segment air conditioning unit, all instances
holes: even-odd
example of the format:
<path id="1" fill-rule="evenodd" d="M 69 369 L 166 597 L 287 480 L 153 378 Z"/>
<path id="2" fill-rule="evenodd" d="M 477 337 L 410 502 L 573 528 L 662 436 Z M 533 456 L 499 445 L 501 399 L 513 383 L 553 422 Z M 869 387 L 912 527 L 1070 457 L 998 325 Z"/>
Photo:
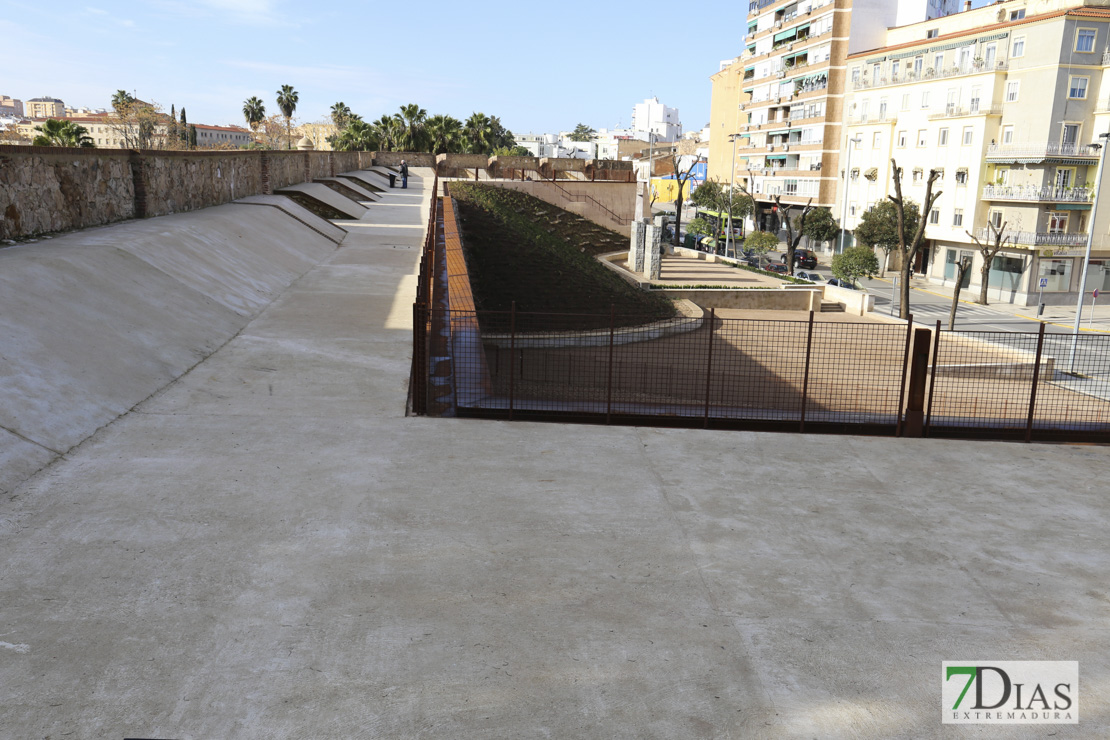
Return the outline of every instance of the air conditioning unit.
<path id="1" fill-rule="evenodd" d="M 767 145 L 767 151 L 774 151 L 774 145 Z"/>
<path id="2" fill-rule="evenodd" d="M 789 151 L 789 145 L 783 145 L 782 147 L 782 151 L 786 152 Z"/>
<path id="3" fill-rule="evenodd" d="M 774 27 L 776 29 L 778 29 L 782 27 L 783 23 L 784 22 L 780 20 L 775 22 Z"/>
<path id="4" fill-rule="evenodd" d="M 794 47 L 794 44 L 795 43 L 791 42 L 787 44 L 787 51 L 791 51 Z"/>
<path id="5" fill-rule="evenodd" d="M 780 78 L 784 78 L 786 73 L 785 70 L 780 70 L 776 72 L 776 77 L 782 79 Z"/>

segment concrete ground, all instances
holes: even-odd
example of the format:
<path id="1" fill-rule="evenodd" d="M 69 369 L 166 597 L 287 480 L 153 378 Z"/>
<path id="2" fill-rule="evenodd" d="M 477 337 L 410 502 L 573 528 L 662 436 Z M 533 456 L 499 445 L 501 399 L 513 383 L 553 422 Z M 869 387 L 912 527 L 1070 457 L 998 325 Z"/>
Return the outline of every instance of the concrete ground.
<path id="1" fill-rule="evenodd" d="M 413 286 L 431 182 L 413 177 L 408 191 L 391 190 L 356 223 L 342 242 L 213 354 L 0 501 L 0 736 L 16 738 L 567 738 L 739 738 L 1098 737 L 1110 734 L 1110 610 L 1106 448 L 529 424 L 405 417 Z M 941 726 L 941 660 L 1079 660 L 1079 724 L 1045 728 Z"/>

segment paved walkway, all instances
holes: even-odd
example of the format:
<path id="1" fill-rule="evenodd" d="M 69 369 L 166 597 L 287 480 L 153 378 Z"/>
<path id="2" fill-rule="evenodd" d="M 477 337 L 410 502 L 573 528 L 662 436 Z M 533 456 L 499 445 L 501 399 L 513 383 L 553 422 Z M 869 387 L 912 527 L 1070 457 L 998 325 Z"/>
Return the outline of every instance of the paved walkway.
<path id="1" fill-rule="evenodd" d="M 1106 448 L 553 425 L 404 417 L 412 290 L 428 195 L 414 176 L 408 192 L 388 191 L 331 256 L 306 273 L 233 339 L 185 375 L 0 501 L 0 734 L 6 737 L 319 738 L 799 738 L 984 737 L 981 731 L 941 727 L 941 660 L 1079 660 L 1080 725 L 1049 728 L 1060 738 L 1110 735 L 1109 539 Z"/>

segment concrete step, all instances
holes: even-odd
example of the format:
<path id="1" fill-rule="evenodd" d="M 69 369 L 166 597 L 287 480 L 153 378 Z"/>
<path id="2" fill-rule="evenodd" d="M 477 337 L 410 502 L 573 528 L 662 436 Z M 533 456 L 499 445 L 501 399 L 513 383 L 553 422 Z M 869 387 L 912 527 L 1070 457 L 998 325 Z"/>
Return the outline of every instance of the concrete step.
<path id="1" fill-rule="evenodd" d="M 828 301 L 821 301 L 820 312 L 844 312 L 845 308 L 844 304 Z"/>

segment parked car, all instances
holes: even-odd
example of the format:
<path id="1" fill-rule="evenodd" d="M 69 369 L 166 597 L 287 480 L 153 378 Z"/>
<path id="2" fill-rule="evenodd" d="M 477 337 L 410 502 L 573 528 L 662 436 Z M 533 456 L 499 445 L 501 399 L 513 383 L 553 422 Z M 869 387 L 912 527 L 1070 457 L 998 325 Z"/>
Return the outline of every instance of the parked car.
<path id="1" fill-rule="evenodd" d="M 795 266 L 808 270 L 817 268 L 817 259 L 816 255 L 812 250 L 804 249 L 795 249 L 794 256 Z M 781 262 L 785 265 L 787 261 L 787 256 L 785 253 L 781 258 Z"/>
<path id="2" fill-rule="evenodd" d="M 827 281 L 827 284 L 841 287 L 849 289 L 856 290 L 856 286 L 852 284 L 847 281 L 836 278 L 832 278 Z"/>
<path id="3" fill-rule="evenodd" d="M 795 277 L 817 283 L 822 283 L 825 279 L 820 274 L 813 272 L 800 271 L 795 274 Z"/>
<path id="4" fill-rule="evenodd" d="M 765 268 L 768 271 L 781 274 L 788 274 L 789 270 L 785 264 L 768 263 Z"/>

